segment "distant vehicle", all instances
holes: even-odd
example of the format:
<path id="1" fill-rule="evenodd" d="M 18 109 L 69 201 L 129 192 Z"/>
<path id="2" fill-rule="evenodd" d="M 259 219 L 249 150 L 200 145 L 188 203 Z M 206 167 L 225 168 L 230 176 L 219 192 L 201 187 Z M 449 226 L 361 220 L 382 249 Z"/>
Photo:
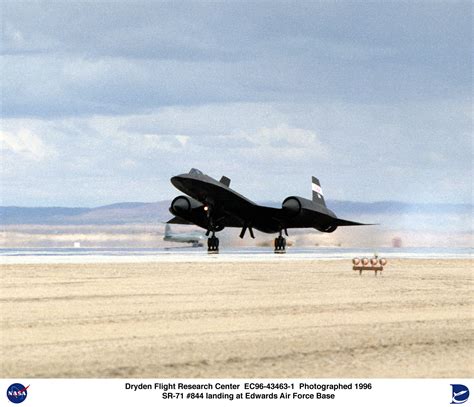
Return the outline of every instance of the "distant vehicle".
<path id="1" fill-rule="evenodd" d="M 204 245 L 200 242 L 205 239 L 204 234 L 198 231 L 193 231 L 185 233 L 173 233 L 169 224 L 166 224 L 165 228 L 165 232 L 163 240 L 166 241 L 180 243 L 190 243 L 194 247 L 201 247 Z"/>
<path id="2" fill-rule="evenodd" d="M 234 227 L 241 228 L 240 238 L 243 238 L 247 230 L 252 238 L 254 238 L 253 228 L 265 233 L 279 233 L 274 242 L 276 253 L 285 253 L 286 240 L 282 235 L 282 231 L 288 236 L 287 228 L 314 228 L 322 232 L 329 233 L 334 232 L 339 226 L 356 226 L 365 224 L 338 218 L 332 211 L 327 208 L 319 180 L 312 176 L 312 200 L 296 196 L 289 196 L 283 201 L 281 209 L 258 205 L 230 188 L 230 179 L 224 176 L 218 181 L 194 168 L 188 173 L 172 177 L 171 182 L 176 188 L 186 194 L 175 198 L 171 203 L 170 211 L 175 217 L 167 223 L 188 224 L 194 224 L 207 230 L 209 252 L 217 252 L 219 247 L 219 239 L 214 235 L 226 227 Z"/>

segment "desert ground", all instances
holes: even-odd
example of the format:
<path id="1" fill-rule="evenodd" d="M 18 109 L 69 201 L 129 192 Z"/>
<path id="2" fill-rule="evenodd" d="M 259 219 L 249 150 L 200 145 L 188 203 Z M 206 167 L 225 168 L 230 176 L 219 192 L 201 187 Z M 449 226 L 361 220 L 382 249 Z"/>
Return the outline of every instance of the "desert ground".
<path id="1" fill-rule="evenodd" d="M 323 261 L 315 260 L 254 262 L 250 259 L 242 262 L 99 264 L 5 264 L 1 266 L 1 310 L 0 372 L 2 377 L 84 377 L 88 378 L 137 377 L 195 377 L 205 378 L 242 377 L 348 377 L 433 377 L 473 377 L 473 262 L 468 260 L 391 259 L 382 276 L 367 272 L 361 276 L 352 270 L 350 260 Z"/>

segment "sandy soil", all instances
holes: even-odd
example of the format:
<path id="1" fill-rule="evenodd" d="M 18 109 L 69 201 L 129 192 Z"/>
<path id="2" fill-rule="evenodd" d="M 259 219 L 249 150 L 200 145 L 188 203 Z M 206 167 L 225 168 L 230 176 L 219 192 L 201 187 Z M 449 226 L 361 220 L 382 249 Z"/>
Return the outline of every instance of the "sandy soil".
<path id="1" fill-rule="evenodd" d="M 359 276 L 347 261 L 308 261 L 253 263 L 191 263 L 48 265 L 1 265 L 1 377 L 399 377 L 473 377 L 473 307 L 472 262 L 468 260 L 391 260 L 382 278 L 369 273 Z"/>

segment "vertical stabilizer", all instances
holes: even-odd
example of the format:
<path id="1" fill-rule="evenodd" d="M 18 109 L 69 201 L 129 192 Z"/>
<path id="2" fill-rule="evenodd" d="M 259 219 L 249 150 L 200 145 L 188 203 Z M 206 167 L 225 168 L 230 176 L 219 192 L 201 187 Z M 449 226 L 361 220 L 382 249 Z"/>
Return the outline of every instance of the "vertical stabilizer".
<path id="1" fill-rule="evenodd" d="M 313 175 L 312 180 L 312 201 L 323 206 L 326 206 L 324 197 L 323 193 L 319 180 L 315 177 Z"/>

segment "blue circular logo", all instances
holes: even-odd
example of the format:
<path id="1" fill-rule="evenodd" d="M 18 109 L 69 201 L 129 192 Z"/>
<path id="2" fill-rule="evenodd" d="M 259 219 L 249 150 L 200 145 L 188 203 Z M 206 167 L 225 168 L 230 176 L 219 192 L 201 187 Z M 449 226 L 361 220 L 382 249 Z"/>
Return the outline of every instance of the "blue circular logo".
<path id="1" fill-rule="evenodd" d="M 16 404 L 21 403 L 26 399 L 27 395 L 27 389 L 29 386 L 26 387 L 19 383 L 15 383 L 11 385 L 10 385 L 7 390 L 7 396 L 8 398 L 11 402 Z"/>

